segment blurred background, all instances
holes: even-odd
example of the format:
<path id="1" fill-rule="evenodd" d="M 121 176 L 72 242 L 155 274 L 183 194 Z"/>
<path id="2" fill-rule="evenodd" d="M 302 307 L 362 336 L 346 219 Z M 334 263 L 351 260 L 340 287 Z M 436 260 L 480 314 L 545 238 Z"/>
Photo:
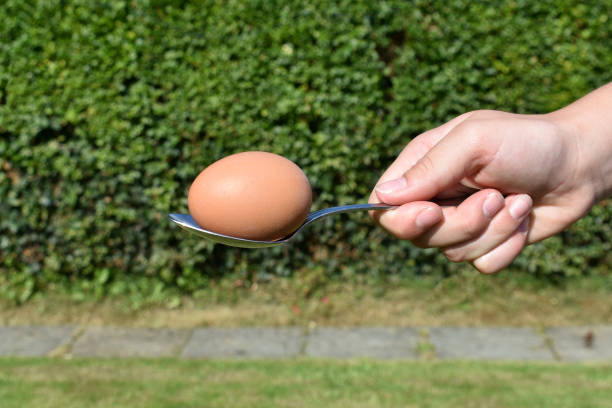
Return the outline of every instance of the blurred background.
<path id="1" fill-rule="evenodd" d="M 366 201 L 375 182 L 411 138 L 468 110 L 487 108 L 523 113 L 544 113 L 562 107 L 612 79 L 612 23 L 609 2 L 553 1 L 344 1 L 201 1 L 155 0 L 90 2 L 85 0 L 3 1 L 0 13 L 0 299 L 10 305 L 26 304 L 31 300 L 59 294 L 75 301 L 128 298 L 134 308 L 153 303 L 177 308 L 187 300 L 208 296 L 215 287 L 217 299 L 236 301 L 235 290 L 282 281 L 306 298 L 331 282 L 438 283 L 453 276 L 474 273 L 470 266 L 450 263 L 435 250 L 422 250 L 388 236 L 363 213 L 330 218 L 306 230 L 293 245 L 263 250 L 245 250 L 216 245 L 179 230 L 166 219 L 169 212 L 187 212 L 187 193 L 191 182 L 203 168 L 226 155 L 247 150 L 264 150 L 280 154 L 296 162 L 308 175 L 314 191 L 313 209 Z M 555 285 L 580 277 L 593 277 L 601 290 L 612 290 L 612 204 L 604 202 L 566 232 L 528 248 L 503 276 L 509 286 L 525 281 Z"/>

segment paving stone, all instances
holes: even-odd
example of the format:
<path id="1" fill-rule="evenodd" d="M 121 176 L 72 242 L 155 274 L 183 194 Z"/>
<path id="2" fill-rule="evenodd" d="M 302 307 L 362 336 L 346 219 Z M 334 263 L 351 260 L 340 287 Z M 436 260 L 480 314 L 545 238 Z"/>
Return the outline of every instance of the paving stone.
<path id="1" fill-rule="evenodd" d="M 435 348 L 435 353 L 438 358 L 445 359 L 472 359 L 495 360 L 552 360 L 554 356 L 545 343 L 543 337 L 539 336 L 534 330 L 526 328 L 499 328 L 469 327 L 463 328 L 442 327 L 429 329 L 429 340 Z"/>
<path id="2" fill-rule="evenodd" d="M 68 343 L 76 329 L 72 326 L 0 326 L 0 356 L 44 356 L 60 346 Z"/>
<path id="3" fill-rule="evenodd" d="M 82 336 L 74 343 L 70 351 L 70 355 L 85 357 L 159 357 L 176 355 L 189 336 L 189 330 L 123 328 L 101 327 L 92 327 L 86 329 Z"/>
<path id="4" fill-rule="evenodd" d="M 308 335 L 305 355 L 316 357 L 347 358 L 356 357 L 367 357 L 385 359 L 412 359 L 416 357 L 415 351 L 419 338 L 419 334 L 415 329 L 407 328 L 379 328 L 316 328 Z"/>
<path id="5" fill-rule="evenodd" d="M 224 328 L 202 328 L 194 330 L 192 336 L 180 355 L 187 358 L 226 358 L 230 357 L 251 358 L 275 358 L 296 356 L 300 354 L 303 341 L 302 329 L 298 328 L 238 328 L 234 329 Z"/>
<path id="6" fill-rule="evenodd" d="M 595 327 L 579 327 L 557 328 L 548 328 L 547 333 L 553 341 L 554 348 L 560 356 L 562 360 L 571 361 L 593 361 L 612 360 L 612 326 L 597 326 Z"/>
<path id="7" fill-rule="evenodd" d="M 300 328 L 239 328 L 235 329 L 207 328 L 193 330 L 191 337 L 189 330 L 108 328 L 95 327 L 86 329 L 73 345 L 70 352 L 73 356 L 107 357 L 153 357 L 179 355 L 189 358 L 225 358 L 229 357 L 248 358 L 273 358 L 297 356 L 303 351 L 307 356 L 334 358 L 367 357 L 383 359 L 415 359 L 415 352 L 419 339 L 418 331 L 411 328 L 317 328 L 305 337 Z M 443 359 L 525 360 L 552 360 L 553 356 L 541 337 L 534 330 L 525 328 L 461 328 L 444 327 L 429 329 L 429 340 L 435 348 L 436 355 Z M 612 361 L 612 326 L 549 328 L 547 333 L 560 357 L 567 361 Z M 74 326 L 0 326 L 0 356 L 44 356 L 56 349 L 69 344 L 76 331 Z"/>

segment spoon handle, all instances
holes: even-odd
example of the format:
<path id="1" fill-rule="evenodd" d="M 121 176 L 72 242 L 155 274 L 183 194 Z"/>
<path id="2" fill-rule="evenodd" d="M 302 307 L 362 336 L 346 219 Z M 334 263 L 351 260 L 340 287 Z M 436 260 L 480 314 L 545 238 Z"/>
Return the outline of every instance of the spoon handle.
<path id="1" fill-rule="evenodd" d="M 382 210 L 389 209 L 397 207 L 397 206 L 385 204 L 379 203 L 381 204 L 356 204 L 333 207 L 327 208 L 310 213 L 305 221 L 304 225 L 308 224 L 314 221 L 333 214 L 351 212 L 373 210 Z"/>

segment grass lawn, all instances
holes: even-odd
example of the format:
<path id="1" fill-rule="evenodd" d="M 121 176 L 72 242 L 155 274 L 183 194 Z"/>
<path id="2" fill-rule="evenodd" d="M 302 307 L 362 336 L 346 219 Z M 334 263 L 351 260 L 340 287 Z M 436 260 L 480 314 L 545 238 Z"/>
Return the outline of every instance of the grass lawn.
<path id="1" fill-rule="evenodd" d="M 397 407 L 612 407 L 612 366 L 547 363 L 422 362 L 387 362 L 367 360 L 334 361 L 305 359 L 280 361 L 188 361 L 172 359 L 151 360 L 139 359 L 66 360 L 42 358 L 14 359 L 0 359 L 0 399 L 2 408 L 47 407 L 115 407 L 272 407 L 371 407 L 382 406 Z"/>
<path id="2" fill-rule="evenodd" d="M 476 273 L 464 273 L 441 279 L 427 278 L 391 278 L 373 282 L 353 280 L 329 281 L 316 276 L 312 277 L 276 278 L 268 282 L 247 282 L 230 276 L 212 284 L 209 288 L 193 296 L 182 298 L 180 304 L 168 304 L 162 298 L 159 302 L 131 303 L 130 295 L 97 299 L 91 295 L 82 300 L 75 300 L 68 294 L 45 293 L 18 307 L 0 299 L 0 325 L 62 324 L 189 328 L 207 326 L 224 327 L 247 326 L 305 326 L 315 324 L 325 326 L 525 326 L 533 327 L 612 324 L 612 279 L 600 277 L 587 277 L 569 280 L 557 285 L 532 279 L 525 275 L 518 279 L 508 270 L 498 275 L 486 276 Z"/>

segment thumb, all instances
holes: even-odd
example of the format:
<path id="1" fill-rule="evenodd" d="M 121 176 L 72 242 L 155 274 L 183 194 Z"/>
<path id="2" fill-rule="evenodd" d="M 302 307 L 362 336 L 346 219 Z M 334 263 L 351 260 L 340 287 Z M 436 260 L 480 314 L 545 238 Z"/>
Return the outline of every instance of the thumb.
<path id="1" fill-rule="evenodd" d="M 403 174 L 400 178 L 383 183 L 375 187 L 376 194 L 381 202 L 397 205 L 418 200 L 430 200 L 440 193 L 458 184 L 464 177 L 475 174 L 487 162 L 487 158 L 492 156 L 487 152 L 491 150 L 486 144 L 487 138 L 480 136 L 482 133 L 472 124 L 464 123 L 459 125 L 425 154 L 421 159 Z"/>

